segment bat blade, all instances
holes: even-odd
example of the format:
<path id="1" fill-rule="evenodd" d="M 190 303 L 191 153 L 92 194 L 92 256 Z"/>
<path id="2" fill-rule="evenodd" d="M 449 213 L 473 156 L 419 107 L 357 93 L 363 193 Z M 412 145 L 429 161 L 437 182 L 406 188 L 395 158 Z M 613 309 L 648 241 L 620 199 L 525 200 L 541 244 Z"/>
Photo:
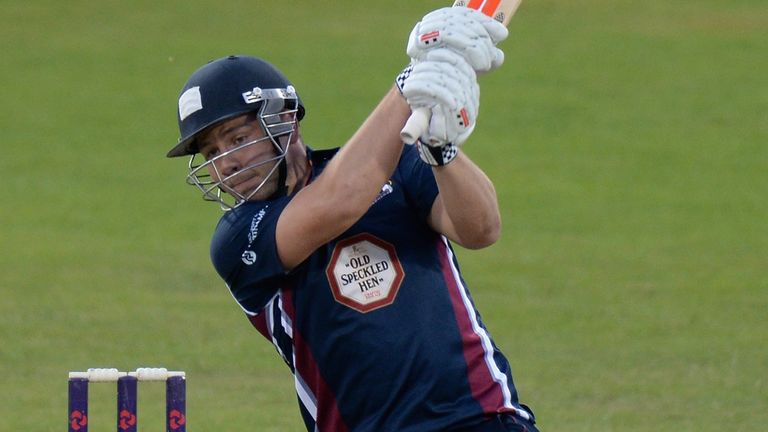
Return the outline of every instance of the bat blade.
<path id="1" fill-rule="evenodd" d="M 454 7 L 466 7 L 482 11 L 486 15 L 492 17 L 507 26 L 523 0 L 456 0 L 453 4 Z M 407 121 L 400 134 L 402 141 L 409 144 L 415 143 L 418 138 L 428 129 L 431 113 L 429 108 L 415 108 Z"/>

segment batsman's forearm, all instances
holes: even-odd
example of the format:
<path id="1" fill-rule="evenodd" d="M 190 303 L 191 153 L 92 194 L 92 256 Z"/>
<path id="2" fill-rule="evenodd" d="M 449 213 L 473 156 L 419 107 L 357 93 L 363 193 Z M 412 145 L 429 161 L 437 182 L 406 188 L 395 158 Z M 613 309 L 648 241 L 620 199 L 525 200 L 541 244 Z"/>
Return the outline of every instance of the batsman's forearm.
<path id="1" fill-rule="evenodd" d="M 311 183 L 299 190 L 280 216 L 276 234 L 279 255 L 286 269 L 294 268 L 320 246 L 337 237 L 362 217 L 395 169 L 401 155 L 403 144 L 399 137 L 399 132 L 410 111 L 408 106 L 396 90 L 388 93 L 353 136 L 331 160 L 321 174 Z"/>
<path id="2" fill-rule="evenodd" d="M 501 220 L 495 188 L 486 174 L 465 155 L 460 153 L 456 159 L 446 166 L 432 168 L 439 188 L 439 194 L 431 215 L 431 223 L 437 226 L 438 230 L 460 245 L 470 249 L 476 249 L 488 246 L 496 242 L 501 234 Z"/>
<path id="3" fill-rule="evenodd" d="M 361 126 L 334 158 L 323 174 L 331 177 L 341 190 L 344 205 L 354 207 L 353 213 L 360 217 L 366 211 L 384 183 L 389 179 L 397 165 L 404 145 L 399 136 L 399 131 L 409 114 L 410 108 L 394 87 L 383 99 Z"/>

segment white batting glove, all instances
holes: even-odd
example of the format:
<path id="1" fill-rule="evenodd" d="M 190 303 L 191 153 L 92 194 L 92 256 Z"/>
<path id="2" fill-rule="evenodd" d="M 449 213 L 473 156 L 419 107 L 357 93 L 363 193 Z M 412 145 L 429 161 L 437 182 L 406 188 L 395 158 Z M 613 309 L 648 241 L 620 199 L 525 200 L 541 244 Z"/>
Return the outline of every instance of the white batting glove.
<path id="1" fill-rule="evenodd" d="M 427 14 L 413 29 L 410 35 L 407 47 L 407 54 L 414 60 L 423 60 L 426 53 L 437 48 L 448 48 L 463 56 L 476 72 L 488 72 L 501 66 L 504 60 L 504 53 L 495 46 L 508 37 L 508 30 L 503 24 L 477 10 L 464 7 L 446 7 Z"/>
<path id="2" fill-rule="evenodd" d="M 459 55 L 448 49 L 435 49 L 426 54 L 423 60 L 410 65 L 410 74 L 403 80 L 402 93 L 412 109 L 425 107 L 431 110 L 431 117 L 428 129 L 420 138 L 421 142 L 434 147 L 439 147 L 449 144 L 459 146 L 469 137 L 474 129 L 479 109 L 479 87 L 476 74 L 470 65 Z"/>

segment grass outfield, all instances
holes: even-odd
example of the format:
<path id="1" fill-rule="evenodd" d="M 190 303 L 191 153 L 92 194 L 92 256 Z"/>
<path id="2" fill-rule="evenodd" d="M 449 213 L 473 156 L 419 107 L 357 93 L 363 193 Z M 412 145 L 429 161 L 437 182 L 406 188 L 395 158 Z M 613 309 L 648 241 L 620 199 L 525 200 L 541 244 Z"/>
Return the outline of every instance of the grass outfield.
<path id="1" fill-rule="evenodd" d="M 480 123 L 465 149 L 496 183 L 505 221 L 501 242 L 483 251 L 459 251 L 467 281 L 497 343 L 509 355 L 523 401 L 535 409 L 543 431 L 681 431 L 762 430 L 768 422 L 768 146 L 768 10 L 761 0 L 569 1 L 525 1 L 512 25 L 505 68 L 481 79 L 483 93 Z M 307 142 L 318 149 L 341 145 L 384 93 L 405 61 L 404 44 L 411 27 L 425 11 L 444 5 L 442 1 L 386 3 L 341 1 L 246 2 L 178 1 L 35 1 L 1 2 L 0 37 L 3 41 L 0 169 L 7 174 L 0 223 L 0 377 L 0 431 L 58 431 L 66 424 L 66 372 L 94 366 L 163 366 L 188 372 L 188 416 L 190 431 L 301 431 L 290 375 L 272 347 L 251 328 L 208 263 L 208 240 L 220 211 L 183 183 L 186 161 L 163 158 L 176 139 L 175 107 L 177 92 L 191 71 L 207 60 L 238 52 L 268 57 L 292 78 L 309 110 L 302 129 Z M 114 388 L 101 386 L 92 389 L 91 431 L 114 429 Z M 162 387 L 140 388 L 140 431 L 161 430 Z"/>

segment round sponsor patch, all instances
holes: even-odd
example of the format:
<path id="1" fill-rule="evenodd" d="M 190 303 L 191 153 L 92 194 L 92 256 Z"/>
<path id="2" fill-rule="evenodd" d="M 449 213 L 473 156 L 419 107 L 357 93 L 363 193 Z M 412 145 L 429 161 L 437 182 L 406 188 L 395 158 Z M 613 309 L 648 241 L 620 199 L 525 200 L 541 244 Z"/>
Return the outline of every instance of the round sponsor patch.
<path id="1" fill-rule="evenodd" d="M 394 301 L 404 276 L 403 270 L 393 245 L 370 234 L 364 233 L 352 237 L 339 242 L 335 247 L 330 261 L 326 270 L 326 274 L 334 297 L 337 301 L 351 308 L 364 313 L 389 305 Z"/>
<path id="2" fill-rule="evenodd" d="M 247 250 L 242 254 L 242 261 L 247 265 L 251 265 L 255 263 L 257 258 L 257 254 L 253 251 Z"/>

